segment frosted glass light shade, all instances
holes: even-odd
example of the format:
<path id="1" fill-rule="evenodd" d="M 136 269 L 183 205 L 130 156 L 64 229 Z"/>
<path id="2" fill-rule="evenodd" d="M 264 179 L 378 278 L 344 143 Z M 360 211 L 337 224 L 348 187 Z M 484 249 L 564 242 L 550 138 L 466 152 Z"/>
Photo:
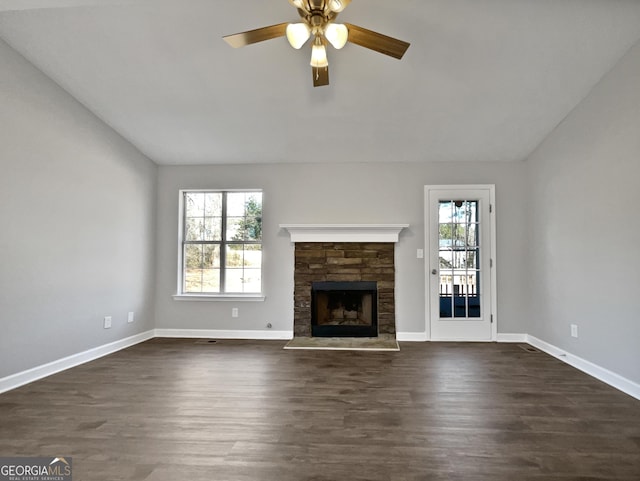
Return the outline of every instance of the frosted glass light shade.
<path id="1" fill-rule="evenodd" d="M 321 44 L 314 44 L 312 47 L 312 53 L 310 65 L 313 67 L 319 68 L 328 67 L 328 62 L 325 46 Z"/>
<path id="2" fill-rule="evenodd" d="M 292 47 L 296 49 L 300 49 L 306 42 L 310 38 L 311 32 L 309 26 L 305 23 L 296 23 L 294 24 L 289 24 L 286 29 L 286 33 L 287 39 Z"/>
<path id="3" fill-rule="evenodd" d="M 331 43 L 334 48 L 339 49 L 343 48 L 346 43 L 348 39 L 348 30 L 346 26 L 342 24 L 329 23 L 325 29 L 324 35 L 327 40 Z"/>
<path id="4" fill-rule="evenodd" d="M 289 3 L 296 7 L 297 8 L 303 8 L 303 0 L 289 0 Z"/>
<path id="5" fill-rule="evenodd" d="M 351 0 L 330 0 L 329 5 L 330 10 L 337 13 L 341 12 L 347 7 Z"/>

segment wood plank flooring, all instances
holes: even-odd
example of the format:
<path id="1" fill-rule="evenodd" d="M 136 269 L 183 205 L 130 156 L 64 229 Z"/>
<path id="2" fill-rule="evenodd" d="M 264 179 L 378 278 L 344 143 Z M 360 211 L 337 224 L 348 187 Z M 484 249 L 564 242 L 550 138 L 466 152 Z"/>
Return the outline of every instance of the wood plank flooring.
<path id="1" fill-rule="evenodd" d="M 612 480 L 639 481 L 640 477 L 640 402 L 542 353 L 532 353 L 512 344 L 401 343 L 400 352 L 282 350 L 285 341 L 219 341 L 211 344 L 192 340 L 156 339 L 0 395 L 0 456 L 73 456 L 74 481 L 151 481 L 333 481 L 342 480 L 371 481 L 488 480 L 495 481 Z"/>

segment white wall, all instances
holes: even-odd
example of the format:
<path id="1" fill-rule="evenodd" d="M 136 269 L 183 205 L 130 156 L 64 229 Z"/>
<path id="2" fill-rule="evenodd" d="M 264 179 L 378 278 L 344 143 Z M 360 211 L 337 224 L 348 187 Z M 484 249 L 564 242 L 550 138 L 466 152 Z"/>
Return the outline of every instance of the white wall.
<path id="1" fill-rule="evenodd" d="M 157 174 L 156 166 L 4 43 L 0 42 L 0 378 L 153 328 L 154 322 L 155 201 Z M 104 331 L 101 319 L 107 315 L 113 316 L 113 329 Z M 126 318 L 128 311 L 135 311 L 136 322 L 127 325 Z"/>
<path id="2" fill-rule="evenodd" d="M 424 247 L 424 184 L 496 184 L 499 267 L 498 274 L 499 296 L 498 304 L 499 332 L 527 332 L 522 308 L 526 294 L 523 288 L 525 274 L 522 270 L 525 236 L 525 163 L 423 163 L 375 163 L 368 164 L 289 164 L 185 167 L 160 167 L 158 198 L 158 254 L 156 318 L 158 328 L 188 329 L 263 330 L 269 321 L 275 331 L 291 331 L 293 327 L 293 247 L 286 233 L 279 230 L 280 223 L 407 223 L 412 226 L 403 232 L 396 251 L 397 285 L 396 296 L 398 331 L 419 333 L 425 331 L 424 261 L 416 258 L 416 249 Z M 178 190 L 199 188 L 262 188 L 264 192 L 264 270 L 265 302 L 196 302 L 174 301 L 171 296 L 176 293 L 178 238 Z M 231 307 L 239 307 L 240 318 L 231 318 Z"/>
<path id="3" fill-rule="evenodd" d="M 531 250 L 530 262 L 531 286 L 529 333 L 543 340 L 636 382 L 640 383 L 640 50 L 637 44 L 526 162 L 531 190 L 529 233 Z M 579 326 L 579 338 L 570 338 L 570 326 L 573 322 Z"/>

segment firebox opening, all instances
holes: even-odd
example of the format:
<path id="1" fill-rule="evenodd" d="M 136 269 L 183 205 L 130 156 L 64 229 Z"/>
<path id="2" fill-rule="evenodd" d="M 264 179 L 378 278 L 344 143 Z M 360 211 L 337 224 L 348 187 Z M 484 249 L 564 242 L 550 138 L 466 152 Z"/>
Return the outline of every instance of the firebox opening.
<path id="1" fill-rule="evenodd" d="M 317 337 L 378 337 L 377 308 L 377 282 L 312 282 L 311 322 L 312 336 Z"/>

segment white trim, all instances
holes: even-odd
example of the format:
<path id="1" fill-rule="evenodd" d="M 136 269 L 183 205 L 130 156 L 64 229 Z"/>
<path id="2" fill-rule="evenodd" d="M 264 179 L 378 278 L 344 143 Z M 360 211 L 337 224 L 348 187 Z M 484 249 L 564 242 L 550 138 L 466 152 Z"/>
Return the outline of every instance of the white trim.
<path id="1" fill-rule="evenodd" d="M 611 386 L 639 400 L 640 400 L 640 385 L 609 370 L 561 349 L 551 344 L 541 340 L 531 335 L 527 335 L 527 342 L 538 349 L 562 361 Z"/>
<path id="2" fill-rule="evenodd" d="M 492 326 L 492 339 L 497 342 L 498 330 L 497 291 L 497 270 L 498 266 L 497 245 L 497 217 L 496 213 L 497 209 L 496 204 L 496 189 L 494 184 L 485 186 L 489 188 L 490 202 L 490 218 L 491 240 L 491 262 L 490 271 L 491 293 L 491 313 L 493 321 Z"/>
<path id="3" fill-rule="evenodd" d="M 446 342 L 469 343 L 494 343 L 495 341 L 491 339 L 477 339 L 466 337 L 462 338 L 452 337 L 443 337 L 435 338 L 431 337 L 430 342 Z"/>
<path id="4" fill-rule="evenodd" d="M 265 301 L 265 296 L 261 295 L 199 295 L 177 294 L 172 296 L 175 301 L 195 301 L 208 302 L 212 301 L 227 302 L 231 301 L 236 302 L 240 301 L 253 302 L 261 302 Z"/>
<path id="5" fill-rule="evenodd" d="M 226 330 L 204 329 L 155 329 L 155 336 L 161 338 L 192 338 L 231 339 L 256 340 L 289 340 L 293 339 L 293 331 L 254 330 Z"/>
<path id="6" fill-rule="evenodd" d="M 396 340 L 402 342 L 424 342 L 428 340 L 426 332 L 396 332 Z"/>
<path id="7" fill-rule="evenodd" d="M 280 224 L 280 228 L 287 230 L 291 238 L 291 242 L 387 242 L 395 243 L 398 242 L 400 233 L 404 228 L 408 228 L 410 224 Z"/>
<path id="8" fill-rule="evenodd" d="M 498 333 L 497 335 L 496 342 L 501 343 L 527 343 L 527 334 L 517 333 Z"/>
<path id="9" fill-rule="evenodd" d="M 151 330 L 78 353 L 14 374 L 5 377 L 0 379 L 0 393 L 8 391 L 57 373 L 97 359 L 124 349 L 148 340 L 154 338 L 154 331 Z"/>

